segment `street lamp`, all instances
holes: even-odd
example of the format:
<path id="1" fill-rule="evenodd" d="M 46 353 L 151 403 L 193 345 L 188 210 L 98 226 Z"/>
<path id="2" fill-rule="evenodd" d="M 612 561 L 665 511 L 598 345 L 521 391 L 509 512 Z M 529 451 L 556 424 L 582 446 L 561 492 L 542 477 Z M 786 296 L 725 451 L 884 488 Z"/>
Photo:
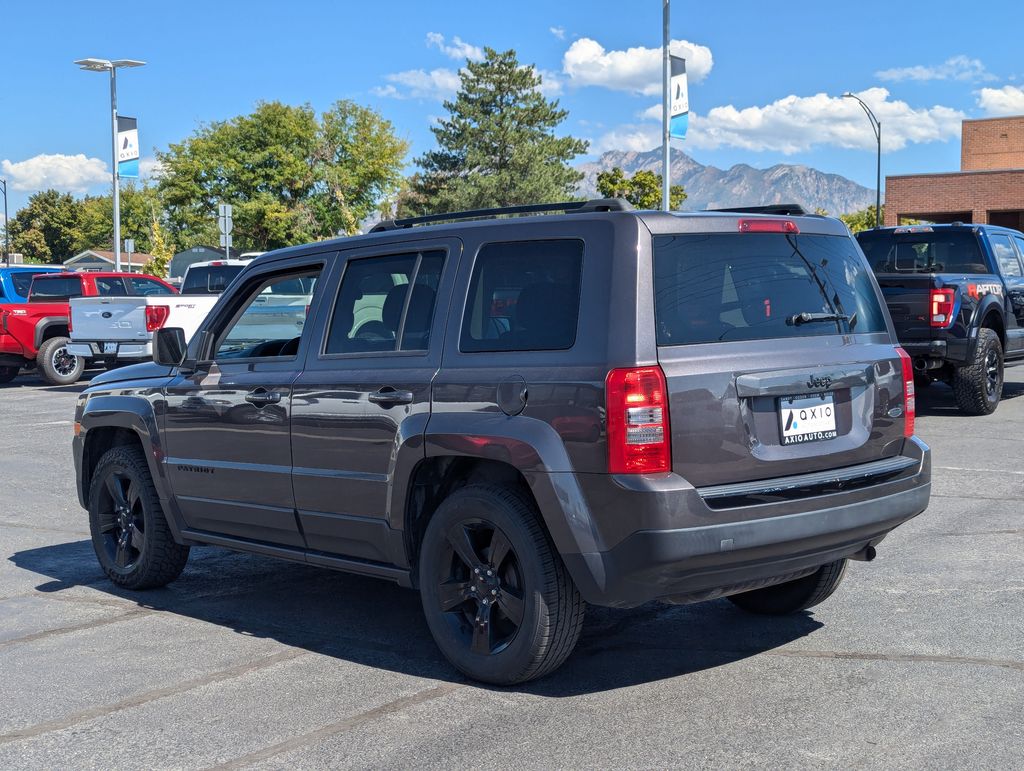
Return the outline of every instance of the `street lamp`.
<path id="1" fill-rule="evenodd" d="M 9 267 L 10 254 L 9 249 L 9 225 L 7 199 L 7 185 L 6 180 L 0 180 L 0 190 L 2 190 L 4 201 L 4 264 Z"/>
<path id="2" fill-rule="evenodd" d="M 115 261 L 115 271 L 121 271 L 120 211 L 119 206 L 119 188 L 117 132 L 116 69 L 121 68 L 138 67 L 143 66 L 145 62 L 131 59 L 109 60 L 94 58 L 89 58 L 74 61 L 83 70 L 98 72 L 110 72 L 110 85 L 112 125 L 112 171 L 113 193 L 113 234 Z"/>
<path id="3" fill-rule="evenodd" d="M 876 193 L 876 220 L 875 227 L 880 229 L 881 225 L 880 192 L 880 174 L 881 152 L 881 124 L 874 114 L 865 102 L 851 92 L 842 93 L 842 98 L 851 98 L 856 100 L 864 110 L 868 117 L 876 137 L 877 145 Z"/>

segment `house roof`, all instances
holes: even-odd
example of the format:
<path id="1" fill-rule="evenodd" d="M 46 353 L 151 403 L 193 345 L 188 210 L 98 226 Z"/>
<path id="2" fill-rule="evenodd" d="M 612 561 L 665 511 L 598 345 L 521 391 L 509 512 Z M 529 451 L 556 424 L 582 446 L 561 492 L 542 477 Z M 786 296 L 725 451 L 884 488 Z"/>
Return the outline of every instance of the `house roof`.
<path id="1" fill-rule="evenodd" d="M 95 259 L 101 259 L 109 262 L 113 265 L 115 262 L 115 256 L 113 250 L 88 249 L 64 261 L 63 265 L 70 265 L 90 258 Z M 136 252 L 132 252 L 130 261 L 126 252 L 122 252 L 121 257 L 122 264 L 130 264 L 133 266 L 141 266 L 148 262 L 152 259 L 152 255 L 146 253 Z"/>

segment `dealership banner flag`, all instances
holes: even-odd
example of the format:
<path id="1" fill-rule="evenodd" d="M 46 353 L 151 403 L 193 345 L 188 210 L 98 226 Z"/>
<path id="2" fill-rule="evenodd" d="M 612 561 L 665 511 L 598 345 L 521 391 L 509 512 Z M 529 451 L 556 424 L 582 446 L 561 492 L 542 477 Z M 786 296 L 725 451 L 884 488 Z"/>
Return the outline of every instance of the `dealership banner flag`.
<path id="1" fill-rule="evenodd" d="M 670 137 L 680 139 L 685 139 L 688 123 L 689 104 L 688 99 L 688 87 L 685 63 L 685 58 L 671 56 L 670 103 Z"/>
<path id="2" fill-rule="evenodd" d="M 121 116 L 117 116 L 117 135 L 118 173 L 119 177 L 132 178 L 139 178 L 139 158 L 140 157 L 137 124 L 136 118 Z"/>

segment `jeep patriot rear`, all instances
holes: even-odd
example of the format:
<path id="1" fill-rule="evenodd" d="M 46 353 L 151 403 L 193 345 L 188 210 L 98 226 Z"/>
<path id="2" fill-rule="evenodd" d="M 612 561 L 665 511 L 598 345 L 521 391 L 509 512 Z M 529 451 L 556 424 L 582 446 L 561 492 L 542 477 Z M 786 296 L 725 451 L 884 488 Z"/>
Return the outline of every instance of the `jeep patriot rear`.
<path id="1" fill-rule="evenodd" d="M 835 219 L 728 213 L 676 214 L 632 211 L 620 201 L 557 206 L 567 214 L 431 219 L 383 223 L 368 235 L 270 252 L 246 267 L 186 347 L 181 330 L 161 329 L 155 337 L 155 362 L 101 374 L 79 398 L 74 449 L 81 504 L 88 509 L 94 547 L 105 572 L 117 585 L 137 590 L 167 584 L 183 570 L 191 545 L 212 544 L 389 579 L 419 589 L 428 626 L 445 656 L 469 677 L 507 685 L 549 674 L 568 657 L 580 633 L 585 603 L 629 608 L 651 600 L 685 603 L 726 596 L 745 611 L 775 615 L 816 606 L 838 587 L 848 559 L 870 560 L 887 532 L 926 509 L 930 487 L 929 450 L 915 435 L 911 359 L 899 348 L 876 281 L 846 227 Z M 279 283 L 299 279 L 308 287 L 308 302 L 281 309 L 296 331 L 289 339 L 265 339 L 251 319 Z M 529 215 L 545 205 L 492 213 Z"/>

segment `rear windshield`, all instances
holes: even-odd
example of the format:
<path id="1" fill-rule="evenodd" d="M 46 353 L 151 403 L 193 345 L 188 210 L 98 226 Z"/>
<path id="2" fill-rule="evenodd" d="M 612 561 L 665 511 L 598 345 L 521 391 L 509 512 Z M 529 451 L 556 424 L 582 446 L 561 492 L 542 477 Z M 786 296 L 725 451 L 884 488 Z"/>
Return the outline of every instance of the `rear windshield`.
<path id="1" fill-rule="evenodd" d="M 52 278 L 39 276 L 31 283 L 31 300 L 35 302 L 56 302 L 65 301 L 71 298 L 82 296 L 82 283 L 80 277 L 62 277 Z"/>
<path id="2" fill-rule="evenodd" d="M 932 232 L 898 233 L 891 231 L 865 231 L 857 235 L 858 241 L 865 254 L 872 269 L 877 273 L 917 272 L 922 273 L 940 272 L 985 274 L 990 272 L 979 247 L 977 236 L 971 231 L 937 230 Z"/>
<path id="3" fill-rule="evenodd" d="M 243 270 L 244 266 L 232 265 L 189 267 L 181 289 L 181 294 L 221 294 L 236 276 Z"/>
<path id="4" fill-rule="evenodd" d="M 16 293 L 23 297 L 27 297 L 29 293 L 29 289 L 33 278 L 37 275 L 42 275 L 42 273 L 34 273 L 27 271 L 17 271 L 11 273 L 12 282 Z"/>
<path id="5" fill-rule="evenodd" d="M 661 236 L 654 238 L 655 304 L 658 344 L 663 346 L 715 342 L 858 333 L 887 332 L 885 317 L 879 303 L 873 276 L 850 238 L 841 236 L 740 233 Z"/>

